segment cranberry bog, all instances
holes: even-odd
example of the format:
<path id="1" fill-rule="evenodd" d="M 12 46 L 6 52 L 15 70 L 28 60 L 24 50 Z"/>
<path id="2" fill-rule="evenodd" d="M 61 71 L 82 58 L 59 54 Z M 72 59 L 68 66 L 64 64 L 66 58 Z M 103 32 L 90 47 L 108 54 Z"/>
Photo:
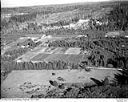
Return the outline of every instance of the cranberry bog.
<path id="1" fill-rule="evenodd" d="M 100 80 L 104 80 L 105 77 L 108 77 L 111 83 L 114 77 L 114 73 L 115 74 L 119 73 L 117 69 L 113 70 L 114 69 L 100 69 L 94 68 L 96 69 L 91 69 L 90 73 L 84 70 L 68 70 L 70 69 L 62 70 L 18 70 L 14 70 L 10 73 L 8 75 L 6 79 L 2 82 L 1 87 L 1 96 L 5 98 L 29 98 L 33 95 L 44 94 L 46 94 L 48 90 L 53 90 L 51 89 L 57 88 L 57 87 L 50 84 L 49 82 L 50 80 L 54 81 L 58 84 L 62 84 L 63 83 L 65 87 L 63 90 L 64 90 L 68 87 L 67 85 L 78 83 L 81 84 L 95 85 L 95 83 L 90 79 L 93 78 Z M 61 78 L 64 80 L 59 80 L 59 78 Z"/>

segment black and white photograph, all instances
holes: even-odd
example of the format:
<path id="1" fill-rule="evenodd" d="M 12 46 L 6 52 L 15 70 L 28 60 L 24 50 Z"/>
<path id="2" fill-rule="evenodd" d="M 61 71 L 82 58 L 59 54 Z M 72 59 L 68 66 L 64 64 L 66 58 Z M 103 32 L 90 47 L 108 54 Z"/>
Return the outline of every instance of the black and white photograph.
<path id="1" fill-rule="evenodd" d="M 1 0 L 1 99 L 36 99 L 95 99 L 125 99 L 121 101 L 117 100 L 114 102 L 128 102 L 128 0 Z"/>

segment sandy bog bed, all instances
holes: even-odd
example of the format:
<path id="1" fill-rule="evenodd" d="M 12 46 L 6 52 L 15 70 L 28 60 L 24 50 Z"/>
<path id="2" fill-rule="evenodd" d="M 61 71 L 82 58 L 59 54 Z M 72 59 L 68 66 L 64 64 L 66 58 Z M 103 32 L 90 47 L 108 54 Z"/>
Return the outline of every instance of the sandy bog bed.
<path id="1" fill-rule="evenodd" d="M 109 78 L 110 80 L 113 79 L 115 73 L 119 73 L 118 72 L 117 70 L 103 70 L 93 69 L 89 72 L 87 72 L 83 70 L 70 70 L 66 69 L 68 70 L 26 70 L 16 71 L 12 71 L 1 85 L 1 89 L 2 97 L 11 97 L 16 98 L 23 97 L 21 98 L 28 97 L 28 98 L 30 97 L 34 94 L 43 93 L 45 93 L 48 88 L 50 87 L 50 89 L 54 88 L 54 86 L 51 86 L 49 82 L 49 80 L 56 81 L 59 83 L 90 83 L 94 84 L 94 82 L 89 78 L 94 78 L 100 80 L 105 80 L 103 79 L 107 76 L 111 76 Z M 63 81 L 59 80 L 58 81 L 58 77 L 60 77 L 64 79 Z M 54 72 L 54 76 L 53 74 Z"/>

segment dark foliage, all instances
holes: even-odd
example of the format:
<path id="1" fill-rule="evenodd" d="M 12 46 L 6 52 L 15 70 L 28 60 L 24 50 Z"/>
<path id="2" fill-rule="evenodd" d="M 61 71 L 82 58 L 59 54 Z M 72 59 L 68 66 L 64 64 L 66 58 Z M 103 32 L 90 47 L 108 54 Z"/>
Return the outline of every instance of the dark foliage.
<path id="1" fill-rule="evenodd" d="M 30 14 L 18 15 L 13 16 L 10 18 L 10 22 L 20 22 L 21 23 L 26 21 L 26 22 L 31 20 L 35 18 L 36 18 L 37 13 L 28 13 Z"/>
<path id="2" fill-rule="evenodd" d="M 122 69 L 124 70 L 120 71 L 120 74 L 115 74 L 115 78 L 114 82 L 116 82 L 116 84 L 123 86 L 124 85 L 128 85 L 128 69 Z"/>
<path id="3" fill-rule="evenodd" d="M 128 29 L 128 18 L 127 20 L 128 16 L 128 6 L 127 2 L 121 2 L 123 3 L 119 3 L 116 7 L 115 6 L 108 16 L 109 23 L 109 27 L 115 28 L 113 29 L 115 30 L 124 30 Z"/>
<path id="4" fill-rule="evenodd" d="M 60 91 L 57 89 L 53 89 L 55 90 L 48 91 L 46 95 L 40 94 L 42 95 L 36 95 L 33 97 L 38 98 L 127 98 L 128 96 L 128 88 L 127 88 L 128 86 L 122 86 L 124 87 L 117 86 L 113 86 L 107 85 L 109 86 L 95 86 L 91 87 L 77 88 L 73 87 L 75 88 L 70 87 L 64 90 L 65 91 Z"/>

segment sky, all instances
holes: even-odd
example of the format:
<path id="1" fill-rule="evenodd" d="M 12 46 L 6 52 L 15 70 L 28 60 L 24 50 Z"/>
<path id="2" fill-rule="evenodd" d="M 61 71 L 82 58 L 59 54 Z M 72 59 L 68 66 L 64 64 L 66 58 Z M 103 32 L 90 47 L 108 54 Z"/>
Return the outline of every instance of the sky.
<path id="1" fill-rule="evenodd" d="M 85 2 L 97 2 L 108 1 L 110 0 L 1 0 L 1 5 L 2 9 L 4 7 L 15 7 L 30 6 L 43 5 L 58 4 L 65 4 L 70 3 Z"/>

